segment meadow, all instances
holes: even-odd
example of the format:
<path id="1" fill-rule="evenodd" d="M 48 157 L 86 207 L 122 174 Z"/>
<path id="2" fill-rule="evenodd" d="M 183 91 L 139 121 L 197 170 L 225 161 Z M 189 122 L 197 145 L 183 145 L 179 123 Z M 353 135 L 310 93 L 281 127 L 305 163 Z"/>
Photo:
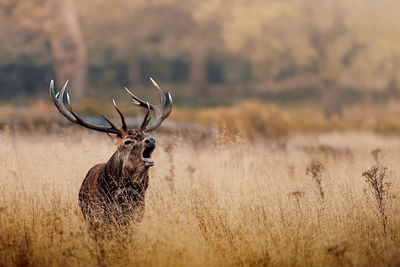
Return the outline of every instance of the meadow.
<path id="1" fill-rule="evenodd" d="M 94 164 L 107 161 L 115 150 L 115 144 L 105 135 L 79 131 L 61 131 L 57 134 L 10 133 L 3 131 L 0 136 L 0 266 L 251 266 L 395 266 L 400 264 L 400 138 L 396 136 L 385 136 L 364 132 L 347 131 L 315 134 L 294 134 L 285 137 L 248 140 L 245 136 L 220 134 L 215 140 L 208 140 L 195 144 L 180 136 L 158 136 L 158 146 L 154 154 L 156 165 L 151 169 L 150 184 L 146 196 L 146 212 L 142 222 L 127 229 L 116 231 L 110 240 L 90 236 L 78 205 L 78 191 L 86 173 Z"/>

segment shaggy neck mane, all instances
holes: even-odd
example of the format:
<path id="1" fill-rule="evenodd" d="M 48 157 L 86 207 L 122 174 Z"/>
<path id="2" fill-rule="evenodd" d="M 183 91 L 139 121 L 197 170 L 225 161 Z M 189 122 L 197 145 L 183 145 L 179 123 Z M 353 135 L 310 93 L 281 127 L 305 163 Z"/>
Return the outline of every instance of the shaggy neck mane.
<path id="1" fill-rule="evenodd" d="M 120 186 L 129 182 L 134 183 L 142 183 L 142 180 L 148 177 L 148 168 L 139 165 L 129 159 L 129 154 L 123 154 L 118 151 L 113 154 L 113 155 L 107 163 L 102 173 L 104 177 L 110 183 L 114 183 Z"/>

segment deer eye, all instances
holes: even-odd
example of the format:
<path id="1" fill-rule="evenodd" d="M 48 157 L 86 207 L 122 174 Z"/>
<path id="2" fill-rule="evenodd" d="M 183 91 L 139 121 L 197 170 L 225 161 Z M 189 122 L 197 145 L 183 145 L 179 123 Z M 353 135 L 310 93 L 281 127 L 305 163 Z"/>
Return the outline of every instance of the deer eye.
<path id="1" fill-rule="evenodd" d="M 123 143 L 126 145 L 128 145 L 134 143 L 132 141 L 128 140 Z"/>

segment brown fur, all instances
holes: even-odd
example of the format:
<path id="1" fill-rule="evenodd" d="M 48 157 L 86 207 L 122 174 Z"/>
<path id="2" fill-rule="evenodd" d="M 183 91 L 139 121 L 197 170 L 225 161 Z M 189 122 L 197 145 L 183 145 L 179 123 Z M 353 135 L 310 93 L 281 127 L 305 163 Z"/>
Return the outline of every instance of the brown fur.
<path id="1" fill-rule="evenodd" d="M 145 203 L 145 193 L 148 186 L 149 179 L 148 170 L 150 166 L 146 165 L 142 158 L 144 149 L 149 149 L 148 140 L 154 140 L 147 137 L 143 131 L 137 130 L 131 130 L 118 139 L 119 147 L 107 163 L 98 164 L 91 168 L 87 174 L 84 180 L 79 193 L 79 204 L 85 218 L 93 225 L 111 224 L 126 225 L 131 221 L 139 221 L 143 218 Z M 149 150 L 154 149 L 155 143 Z M 130 144 L 126 144 L 126 142 L 134 142 Z"/>

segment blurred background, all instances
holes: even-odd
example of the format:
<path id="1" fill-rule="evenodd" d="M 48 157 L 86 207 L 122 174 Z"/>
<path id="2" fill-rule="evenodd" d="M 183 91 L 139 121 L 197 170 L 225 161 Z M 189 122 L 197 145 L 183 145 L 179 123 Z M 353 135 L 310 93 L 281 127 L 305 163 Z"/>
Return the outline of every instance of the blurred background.
<path id="1" fill-rule="evenodd" d="M 242 133 L 250 138 L 287 135 L 293 132 L 309 132 L 353 129 L 391 134 L 400 132 L 400 2 L 396 0 L 197 0 L 113 0 L 0 0 L 0 128 L 10 128 L 51 130 L 50 124 L 59 119 L 64 121 L 52 105 L 47 93 L 50 80 L 55 78 L 58 89 L 68 79 L 70 92 L 74 106 L 82 114 L 97 115 L 101 112 L 115 116 L 110 100 L 115 97 L 126 114 L 136 116 L 140 111 L 129 103 L 129 99 L 122 89 L 126 85 L 141 97 L 156 102 L 157 94 L 148 79 L 151 75 L 167 91 L 171 91 L 176 104 L 171 120 L 218 126 L 234 134 Z"/>

